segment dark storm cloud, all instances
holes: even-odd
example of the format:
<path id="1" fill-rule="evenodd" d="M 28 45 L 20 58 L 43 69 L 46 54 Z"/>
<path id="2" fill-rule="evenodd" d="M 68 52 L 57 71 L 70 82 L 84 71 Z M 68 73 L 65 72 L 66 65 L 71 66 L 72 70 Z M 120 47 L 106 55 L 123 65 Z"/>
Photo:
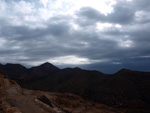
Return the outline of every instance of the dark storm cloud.
<path id="1" fill-rule="evenodd" d="M 80 15 L 78 16 L 82 16 L 87 18 L 88 19 L 89 18 L 95 20 L 103 20 L 104 22 L 104 18 L 105 19 L 103 14 L 102 14 L 97 10 L 93 8 L 89 7 L 84 7 L 82 8 L 81 8 L 78 14 Z"/>
<path id="2" fill-rule="evenodd" d="M 3 46 L 2 51 L 0 48 L 1 54 L 2 56 L 2 54 L 6 55 L 10 53 L 21 53 L 24 55 L 35 59 L 39 57 L 39 58 L 44 59 L 50 57 L 56 56 L 61 54 L 62 56 L 60 49 L 62 45 L 60 44 L 64 43 L 63 40 L 64 38 L 65 40 L 65 33 L 67 34 L 69 29 L 67 25 L 62 23 L 57 24 L 51 23 L 49 24 L 48 24 L 46 28 L 43 28 L 31 29 L 27 27 L 23 26 L 7 26 L 1 27 L 1 31 L 0 35 L 4 37 L 5 38 L 0 38 L 6 40 L 4 45 Z M 12 48 L 16 46 L 20 47 L 18 48 Z"/>
<path id="3" fill-rule="evenodd" d="M 150 7 L 150 1 L 148 0 L 133 0 L 133 5 L 136 9 L 140 10 L 144 10 L 149 11 L 150 9 L 149 5 Z"/>
<path id="4" fill-rule="evenodd" d="M 24 27 L 9 27 L 9 31 L 8 33 L 6 32 L 2 34 L 6 37 L 8 36 L 8 41 L 11 38 L 12 38 L 13 44 L 12 42 L 11 46 L 5 45 L 8 49 L 9 46 L 10 52 L 11 51 L 15 53 L 20 52 L 29 57 L 30 58 L 35 57 L 41 59 L 47 59 L 51 57 L 59 56 L 64 55 L 77 55 L 83 57 L 94 58 L 99 57 L 97 52 L 98 52 L 102 53 L 104 49 L 104 45 L 106 49 L 109 47 L 106 47 L 112 45 L 112 41 L 107 40 L 103 39 L 99 39 L 99 35 L 94 32 L 90 33 L 87 31 L 71 31 L 69 32 L 68 26 L 61 24 L 54 26 L 53 24 L 49 24 L 47 28 L 43 29 L 32 29 L 34 30 Z M 17 45 L 24 49 L 20 49 L 15 52 L 14 51 L 13 47 L 13 45 Z M 85 47 L 84 44 L 80 43 L 81 42 L 86 42 L 88 43 L 88 47 Z M 11 37 L 9 37 L 12 34 L 18 35 L 18 37 Z M 100 50 L 97 50 L 97 48 L 100 48 Z M 57 29 L 60 29 L 60 32 L 59 30 Z M 63 32 L 61 32 L 62 29 Z M 8 52 L 4 53 L 7 54 L 7 53 Z M 71 25 L 70 28 L 71 30 Z M 53 31 L 52 29 L 53 27 Z M 66 35 L 65 33 L 66 31 Z"/>
<path id="5" fill-rule="evenodd" d="M 86 69 L 97 69 L 109 73 L 115 72 L 122 68 L 127 68 L 137 70 L 150 71 L 147 67 L 150 67 L 150 43 L 150 31 L 149 33 L 150 25 L 150 20 L 149 16 L 150 10 L 149 6 L 150 4 L 149 0 L 134 0 L 130 2 L 129 1 L 119 0 L 113 7 L 113 11 L 106 15 L 91 7 L 83 7 L 74 14 L 74 17 L 70 15 L 66 15 L 58 14 L 49 18 L 48 20 L 44 20 L 43 23 L 36 23 L 32 22 L 25 24 L 24 23 L 17 25 L 11 23 L 10 18 L 0 18 L 0 54 L 1 52 L 0 59 L 2 63 L 8 62 L 21 63 L 31 65 L 37 62 L 45 62 L 53 58 L 65 56 L 75 56 L 81 58 L 86 58 L 92 63 L 88 64 L 77 65 L 71 64 L 64 64 L 59 67 L 70 66 L 79 66 Z M 102 27 L 100 31 L 97 27 L 97 23 L 102 23 Z M 38 27 L 34 27 L 34 24 L 42 24 L 43 26 Z M 103 26 L 104 23 L 109 23 L 109 25 Z M 115 27 L 118 23 L 121 27 Z M 145 17 L 141 18 L 144 13 Z M 18 14 L 18 18 L 20 17 Z"/>
<path id="6" fill-rule="evenodd" d="M 108 22 L 110 22 L 122 24 L 128 24 L 133 21 L 134 17 L 134 11 L 129 7 L 119 4 L 120 5 L 115 6 L 114 11 L 112 14 L 108 15 L 109 16 L 105 18 L 107 19 L 108 17 Z"/>
<path id="7" fill-rule="evenodd" d="M 113 23 L 124 24 L 128 24 L 134 20 L 134 12 L 135 14 L 134 8 L 130 7 L 131 5 L 128 4 L 124 2 L 123 3 L 121 2 L 119 3 L 114 6 L 114 10 L 111 14 L 105 15 L 101 13 L 97 10 L 93 8 L 89 7 L 85 7 L 80 9 L 77 13 L 77 14 L 81 19 L 81 21 L 79 21 L 78 21 L 81 26 L 83 22 L 84 22 L 85 24 L 85 21 L 87 25 L 88 24 L 91 22 L 91 24 L 93 24 L 97 22 L 102 22 Z M 82 21 L 83 19 L 83 21 L 82 23 Z"/>
<path id="8" fill-rule="evenodd" d="M 45 28 L 30 29 L 30 28 L 23 26 L 7 26 L 1 27 L 1 35 L 6 37 L 7 38 L 12 37 L 10 38 L 16 38 L 16 40 L 20 40 L 23 41 L 21 40 L 33 39 L 44 36 L 48 35 L 59 36 L 59 37 L 64 35 L 64 34 L 68 32 L 69 28 L 69 26 L 64 23 L 54 24 L 56 23 L 50 23 L 52 24 L 47 24 L 49 25 Z M 17 38 L 16 36 L 14 37 L 12 36 L 14 35 L 19 35 Z"/>

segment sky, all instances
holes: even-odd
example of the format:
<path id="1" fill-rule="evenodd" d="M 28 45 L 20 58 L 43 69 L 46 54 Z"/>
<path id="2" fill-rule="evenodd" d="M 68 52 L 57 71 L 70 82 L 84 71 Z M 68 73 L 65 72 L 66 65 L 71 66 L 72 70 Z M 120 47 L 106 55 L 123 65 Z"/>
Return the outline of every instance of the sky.
<path id="1" fill-rule="evenodd" d="M 32 66 L 36 66 L 41 64 L 45 62 L 49 62 L 61 68 L 70 67 L 79 67 L 84 69 L 97 70 L 106 73 L 114 73 L 123 68 L 134 70 L 143 71 L 150 71 L 150 0 L 0 0 L 0 63 L 4 64 L 7 63 L 19 63 L 24 65 L 28 67 Z"/>

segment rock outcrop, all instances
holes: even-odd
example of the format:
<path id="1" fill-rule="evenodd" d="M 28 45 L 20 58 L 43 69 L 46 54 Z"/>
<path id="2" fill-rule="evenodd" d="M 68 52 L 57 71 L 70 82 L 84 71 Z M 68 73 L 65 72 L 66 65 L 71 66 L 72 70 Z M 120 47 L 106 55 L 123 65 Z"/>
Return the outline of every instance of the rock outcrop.
<path id="1" fill-rule="evenodd" d="M 8 95 L 13 93 L 17 94 L 21 92 L 21 87 L 14 81 L 4 77 L 4 75 L 0 74 L 0 94 L 2 95 L 7 94 Z"/>
<path id="2" fill-rule="evenodd" d="M 16 107 L 12 106 L 8 97 L 9 97 L 9 95 L 15 94 L 19 94 L 21 90 L 21 88 L 16 82 L 11 80 L 4 77 L 4 75 L 0 74 L 0 113 L 2 112 L 3 113 L 22 113 L 18 107 Z"/>

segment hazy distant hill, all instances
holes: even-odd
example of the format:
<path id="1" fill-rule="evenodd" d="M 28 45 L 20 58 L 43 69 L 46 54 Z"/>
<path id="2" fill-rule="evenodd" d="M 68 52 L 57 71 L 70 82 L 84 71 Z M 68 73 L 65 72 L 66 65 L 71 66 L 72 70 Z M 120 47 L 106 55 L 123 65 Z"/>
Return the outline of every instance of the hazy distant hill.
<path id="1" fill-rule="evenodd" d="M 7 74 L 7 76 L 14 78 L 24 87 L 31 89 L 43 90 L 45 91 L 64 92 L 76 94 L 81 96 L 86 99 L 98 102 L 117 107 L 139 108 L 143 108 L 145 109 L 150 107 L 150 73 L 148 72 L 143 72 L 133 71 L 125 69 L 123 69 L 116 73 L 111 75 L 108 75 L 97 71 L 93 71 L 85 70 L 78 68 L 72 68 L 60 69 L 56 67 L 49 63 L 46 63 L 39 66 L 28 69 L 24 68 L 20 68 L 20 70 L 16 65 L 17 64 L 10 64 L 15 66 L 11 69 L 11 75 L 16 75 L 17 72 L 17 78 L 16 78 L 9 75 L 7 65 L 1 65 L 0 70 L 3 74 Z M 19 71 L 15 71 L 18 70 L 19 69 Z M 18 79 L 21 78 L 23 79 Z"/>

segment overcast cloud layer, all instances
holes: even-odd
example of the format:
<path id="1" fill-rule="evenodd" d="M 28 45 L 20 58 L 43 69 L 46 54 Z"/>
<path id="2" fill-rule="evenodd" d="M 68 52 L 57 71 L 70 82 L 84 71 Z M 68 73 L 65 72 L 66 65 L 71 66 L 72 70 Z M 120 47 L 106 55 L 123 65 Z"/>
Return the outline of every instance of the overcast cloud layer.
<path id="1" fill-rule="evenodd" d="M 125 68 L 142 71 L 150 71 L 150 4 L 150 0 L 77 0 L 73 1 L 69 0 L 0 0 L 0 63 L 20 63 L 29 66 L 38 65 L 45 62 L 49 62 L 57 66 L 62 67 L 66 67 L 70 66 L 73 67 L 77 66 L 86 69 L 99 70 L 106 73 L 113 73 L 117 71 L 122 68 Z"/>

